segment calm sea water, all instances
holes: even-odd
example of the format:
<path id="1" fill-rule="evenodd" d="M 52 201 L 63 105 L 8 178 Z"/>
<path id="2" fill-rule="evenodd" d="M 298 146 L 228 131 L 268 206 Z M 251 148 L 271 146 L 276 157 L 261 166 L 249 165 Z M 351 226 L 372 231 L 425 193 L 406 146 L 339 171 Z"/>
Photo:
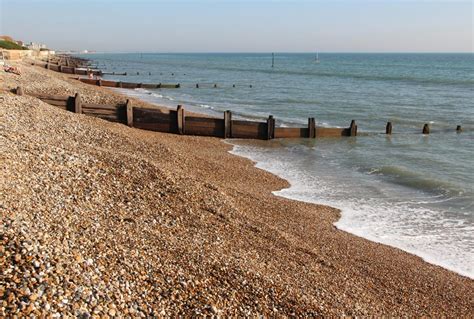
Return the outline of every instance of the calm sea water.
<path id="1" fill-rule="evenodd" d="M 306 125 L 308 117 L 315 117 L 318 125 L 347 127 L 353 118 L 357 121 L 359 132 L 370 133 L 356 138 L 275 140 L 262 142 L 232 141 L 235 146 L 233 152 L 256 161 L 257 166 L 289 180 L 291 187 L 274 193 L 289 198 L 330 205 L 342 209 L 342 218 L 335 224 L 338 228 L 375 241 L 394 246 L 418 255 L 431 262 L 473 278 L 474 250 L 474 54 L 322 54 L 318 65 L 313 54 L 276 54 L 273 69 L 271 54 L 106 54 L 86 55 L 109 72 L 128 72 L 129 76 L 106 76 L 106 78 L 135 82 L 168 83 L 181 83 L 182 88 L 175 90 L 137 90 L 125 92 L 146 100 L 171 107 L 182 104 L 188 109 L 215 115 L 230 109 L 236 116 L 252 119 L 264 118 L 271 114 L 277 119 L 277 125 L 288 126 Z M 387 120 L 393 122 L 393 136 L 383 134 Z M 430 123 L 432 132 L 429 136 L 421 135 L 423 123 Z M 456 125 L 462 125 L 464 131 L 460 135 L 455 132 Z"/>

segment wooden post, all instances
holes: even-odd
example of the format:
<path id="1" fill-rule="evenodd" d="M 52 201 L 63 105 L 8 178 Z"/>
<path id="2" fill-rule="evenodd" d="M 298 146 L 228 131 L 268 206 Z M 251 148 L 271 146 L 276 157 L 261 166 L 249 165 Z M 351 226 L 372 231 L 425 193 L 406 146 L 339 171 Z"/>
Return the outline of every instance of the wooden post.
<path id="1" fill-rule="evenodd" d="M 196 84 L 196 88 L 199 88 L 199 84 Z"/>
<path id="2" fill-rule="evenodd" d="M 98 87 L 99 86 L 102 86 L 102 81 L 100 78 L 97 82 Z"/>
<path id="3" fill-rule="evenodd" d="M 422 132 L 422 134 L 430 134 L 430 129 L 429 124 L 425 123 L 427 124 L 424 124 Z"/>
<path id="4" fill-rule="evenodd" d="M 122 82 L 120 81 L 121 82 L 117 82 L 118 87 L 121 88 L 122 88 Z"/>
<path id="5" fill-rule="evenodd" d="M 386 129 L 386 134 L 391 135 L 392 133 L 392 124 L 391 122 L 387 122 Z"/>
<path id="6" fill-rule="evenodd" d="M 58 65 L 58 72 L 62 72 L 62 65 Z"/>
<path id="7" fill-rule="evenodd" d="M 350 126 L 350 136 L 357 136 L 357 125 L 355 124 L 355 120 L 352 120 Z"/>
<path id="8" fill-rule="evenodd" d="M 76 74 L 76 67 L 73 67 L 73 74 Z"/>
<path id="9" fill-rule="evenodd" d="M 126 108 L 127 124 L 129 127 L 133 127 L 133 109 L 132 102 L 128 99 L 127 98 L 126 104 Z"/>
<path id="10" fill-rule="evenodd" d="M 81 97 L 80 93 L 76 93 L 74 99 L 74 112 L 77 113 L 81 114 L 82 112 L 82 104 Z"/>
<path id="11" fill-rule="evenodd" d="M 231 138 L 232 136 L 232 114 L 230 110 L 228 110 L 224 112 L 224 138 Z"/>
<path id="12" fill-rule="evenodd" d="M 184 116 L 184 107 L 183 109 L 182 105 L 178 105 L 177 108 L 177 121 L 178 133 L 182 135 L 183 135 L 185 131 L 185 126 L 184 128 L 185 123 Z"/>
<path id="13" fill-rule="evenodd" d="M 314 138 L 316 137 L 315 122 L 315 118 L 308 118 L 308 138 Z"/>
<path id="14" fill-rule="evenodd" d="M 181 86 L 179 82 L 176 86 L 176 88 L 180 88 Z"/>
<path id="15" fill-rule="evenodd" d="M 217 88 L 217 84 L 214 84 L 214 88 Z"/>
<path id="16" fill-rule="evenodd" d="M 457 125 L 456 130 L 457 133 L 461 133 L 462 131 L 462 129 L 461 125 Z"/>
<path id="17" fill-rule="evenodd" d="M 275 120 L 271 114 L 267 120 L 267 140 L 272 139 L 274 138 L 275 122 Z"/>
<path id="18" fill-rule="evenodd" d="M 18 86 L 16 89 L 16 94 L 20 96 L 22 96 L 24 94 L 23 89 L 22 87 Z"/>

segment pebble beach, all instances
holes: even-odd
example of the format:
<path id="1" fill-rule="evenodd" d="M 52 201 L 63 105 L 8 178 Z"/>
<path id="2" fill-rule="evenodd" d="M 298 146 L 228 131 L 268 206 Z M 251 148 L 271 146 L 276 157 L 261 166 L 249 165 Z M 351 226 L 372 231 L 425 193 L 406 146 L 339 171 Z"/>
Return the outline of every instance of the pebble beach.
<path id="1" fill-rule="evenodd" d="M 275 196 L 271 193 L 289 186 L 288 182 L 255 167 L 251 161 L 228 153 L 233 148 L 218 138 L 184 136 L 138 130 L 127 126 L 61 110 L 27 95 L 31 93 L 70 95 L 80 92 L 83 100 L 92 103 L 119 103 L 129 98 L 111 90 L 81 83 L 70 76 L 18 62 L 21 76 L 0 72 L 0 212 L 2 220 L 0 252 L 1 275 L 0 282 L 0 317 L 75 317 L 86 318 L 139 317 L 238 317 L 439 317 L 468 318 L 474 316 L 474 280 L 428 263 L 401 250 L 366 240 L 336 229 L 333 224 L 339 217 L 339 210 L 330 207 L 299 202 Z M 18 97 L 9 91 L 20 85 L 26 94 Z M 159 107 L 134 98 L 134 105 Z"/>

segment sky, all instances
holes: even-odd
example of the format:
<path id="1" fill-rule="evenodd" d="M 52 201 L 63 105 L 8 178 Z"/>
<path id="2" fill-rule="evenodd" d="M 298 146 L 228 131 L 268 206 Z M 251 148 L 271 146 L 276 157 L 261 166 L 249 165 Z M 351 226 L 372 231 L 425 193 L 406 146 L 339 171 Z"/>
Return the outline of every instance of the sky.
<path id="1" fill-rule="evenodd" d="M 0 0 L 0 34 L 12 36 L 17 39 L 43 43 L 56 50 L 93 50 L 105 52 L 419 52 L 473 52 L 474 30 L 473 23 L 474 9 L 472 0 L 265 0 L 94 0 Z"/>

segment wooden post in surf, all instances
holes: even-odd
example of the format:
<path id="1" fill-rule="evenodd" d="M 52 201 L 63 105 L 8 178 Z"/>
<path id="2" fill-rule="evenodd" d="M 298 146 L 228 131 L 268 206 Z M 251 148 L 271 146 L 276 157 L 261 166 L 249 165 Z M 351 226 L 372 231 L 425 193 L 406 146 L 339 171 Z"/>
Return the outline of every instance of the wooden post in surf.
<path id="1" fill-rule="evenodd" d="M 424 124 L 422 132 L 422 134 L 430 134 L 430 129 L 429 124 L 425 123 L 427 124 Z"/>
<path id="2" fill-rule="evenodd" d="M 308 118 L 308 138 L 314 138 L 316 137 L 315 122 L 315 118 Z"/>
<path id="3" fill-rule="evenodd" d="M 267 120 L 267 134 L 266 139 L 269 140 L 274 138 L 275 124 L 275 120 L 272 115 L 270 115 Z"/>
<path id="4" fill-rule="evenodd" d="M 386 129 L 386 134 L 391 135 L 392 133 L 392 124 L 391 122 L 387 122 Z"/>
<path id="5" fill-rule="evenodd" d="M 82 104 L 81 97 L 80 93 L 76 93 L 74 99 L 74 112 L 77 113 L 81 114 L 82 112 Z"/>
<path id="6" fill-rule="evenodd" d="M 126 108 L 127 125 L 130 127 L 133 127 L 133 109 L 132 102 L 128 99 L 127 99 L 125 108 Z"/>
<path id="7" fill-rule="evenodd" d="M 102 86 L 102 81 L 100 78 L 97 82 L 98 87 L 99 86 Z"/>
<path id="8" fill-rule="evenodd" d="M 62 72 L 62 65 L 58 65 L 58 72 Z"/>
<path id="9" fill-rule="evenodd" d="M 461 125 L 457 125 L 456 130 L 457 133 L 461 133 L 462 131 L 462 129 Z"/>
<path id="10" fill-rule="evenodd" d="M 185 119 L 184 108 L 181 106 L 183 105 L 178 105 L 177 108 L 177 122 L 178 134 L 179 134 L 183 135 L 185 132 Z"/>
<path id="11" fill-rule="evenodd" d="M 16 94 L 20 96 L 22 96 L 24 94 L 23 89 L 22 87 L 18 86 L 16 89 Z"/>
<path id="12" fill-rule="evenodd" d="M 350 126 L 349 131 L 350 129 L 350 136 L 357 136 L 357 126 L 354 119 L 353 121 L 352 119 Z"/>
<path id="13" fill-rule="evenodd" d="M 199 84 L 196 84 L 196 88 L 199 88 Z"/>
<path id="14" fill-rule="evenodd" d="M 228 110 L 224 112 L 224 138 L 231 138 L 232 136 L 232 114 L 230 110 Z"/>

